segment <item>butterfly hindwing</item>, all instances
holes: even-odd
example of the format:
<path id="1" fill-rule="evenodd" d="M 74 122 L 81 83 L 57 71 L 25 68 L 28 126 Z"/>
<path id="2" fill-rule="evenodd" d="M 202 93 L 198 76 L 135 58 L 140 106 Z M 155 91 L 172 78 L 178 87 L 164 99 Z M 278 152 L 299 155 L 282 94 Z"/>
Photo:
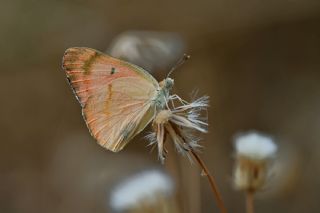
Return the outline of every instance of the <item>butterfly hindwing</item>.
<path id="1" fill-rule="evenodd" d="M 99 144 L 112 151 L 118 151 L 137 134 L 144 129 L 146 125 L 150 122 L 154 114 L 154 110 L 151 106 L 151 99 L 155 97 L 157 90 L 159 86 L 156 80 L 148 73 L 141 68 L 126 62 L 113 58 L 93 49 L 87 48 L 71 48 L 66 51 L 63 60 L 63 67 L 66 73 L 70 83 L 82 107 L 83 116 L 92 135 L 95 137 Z"/>

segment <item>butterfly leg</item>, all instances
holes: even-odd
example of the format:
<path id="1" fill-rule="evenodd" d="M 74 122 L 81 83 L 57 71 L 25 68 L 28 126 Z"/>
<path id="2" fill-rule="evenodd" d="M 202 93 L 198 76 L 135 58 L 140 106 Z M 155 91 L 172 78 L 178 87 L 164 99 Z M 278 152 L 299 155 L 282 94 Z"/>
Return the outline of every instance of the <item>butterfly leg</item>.
<path id="1" fill-rule="evenodd" d="M 169 99 L 171 104 L 174 110 L 176 107 L 174 103 L 174 97 L 173 99 L 170 95 Z"/>
<path id="2" fill-rule="evenodd" d="M 184 100 L 180 97 L 178 95 L 174 94 L 175 95 L 172 95 L 168 98 L 172 100 L 177 100 L 182 104 L 184 105 L 189 104 L 188 102 Z"/>

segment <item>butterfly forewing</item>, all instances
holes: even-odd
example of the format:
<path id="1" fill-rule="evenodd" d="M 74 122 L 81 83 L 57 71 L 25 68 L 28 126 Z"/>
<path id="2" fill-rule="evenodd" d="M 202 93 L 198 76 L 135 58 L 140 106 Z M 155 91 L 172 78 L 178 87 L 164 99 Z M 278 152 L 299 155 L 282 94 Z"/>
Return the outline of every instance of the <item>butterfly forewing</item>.
<path id="1" fill-rule="evenodd" d="M 156 80 L 152 76 L 142 69 L 129 63 L 113 58 L 95 50 L 87 48 L 71 48 L 66 51 L 63 60 L 63 67 L 66 73 L 70 83 L 82 107 L 83 116 L 92 135 L 95 137 L 99 144 L 112 151 L 119 151 L 137 134 L 144 129 L 146 125 L 150 122 L 154 114 L 154 110 L 150 101 L 155 97 L 159 86 Z"/>

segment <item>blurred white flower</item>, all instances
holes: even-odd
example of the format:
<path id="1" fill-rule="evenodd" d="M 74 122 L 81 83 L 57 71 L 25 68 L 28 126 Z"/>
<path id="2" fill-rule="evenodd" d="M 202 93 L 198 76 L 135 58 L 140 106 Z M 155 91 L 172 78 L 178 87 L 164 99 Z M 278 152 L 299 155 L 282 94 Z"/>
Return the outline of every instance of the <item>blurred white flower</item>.
<path id="1" fill-rule="evenodd" d="M 183 54 L 185 47 L 184 41 L 182 39 L 178 34 L 174 33 L 167 32 L 147 31 L 127 31 L 115 37 L 107 52 L 114 57 L 120 58 L 124 60 L 128 61 L 141 67 L 151 72 L 164 70 L 168 70 Z"/>
<path id="2" fill-rule="evenodd" d="M 268 158 L 273 157 L 277 150 L 277 147 L 272 138 L 268 136 L 256 133 L 257 132 L 250 132 L 252 133 L 245 134 L 237 137 L 235 141 L 235 145 L 236 151 L 238 155 L 246 156 L 246 157 L 258 160 L 262 160 Z"/>
<path id="3" fill-rule="evenodd" d="M 122 182 L 112 190 L 110 197 L 110 206 L 116 211 L 123 211 L 134 208 L 138 207 L 142 204 L 146 205 L 147 204 L 151 205 L 156 202 L 159 196 L 164 197 L 168 197 L 172 195 L 174 190 L 174 185 L 170 177 L 164 173 L 157 170 L 150 170 L 135 175 Z"/>
<path id="4" fill-rule="evenodd" d="M 244 190 L 253 192 L 263 188 L 269 178 L 272 164 L 272 160 L 277 150 L 277 145 L 273 141 L 271 137 L 256 133 L 257 132 L 249 132 L 249 133 L 238 136 L 235 140 L 236 159 L 233 177 L 235 189 Z"/>

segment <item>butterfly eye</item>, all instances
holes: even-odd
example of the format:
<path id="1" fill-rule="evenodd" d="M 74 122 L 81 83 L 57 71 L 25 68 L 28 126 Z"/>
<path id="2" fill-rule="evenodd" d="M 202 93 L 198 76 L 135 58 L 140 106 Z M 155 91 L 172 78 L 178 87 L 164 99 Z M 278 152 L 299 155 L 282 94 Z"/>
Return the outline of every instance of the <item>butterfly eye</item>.
<path id="1" fill-rule="evenodd" d="M 110 74 L 112 75 L 113 74 L 116 72 L 116 69 L 113 67 L 112 66 Z"/>

